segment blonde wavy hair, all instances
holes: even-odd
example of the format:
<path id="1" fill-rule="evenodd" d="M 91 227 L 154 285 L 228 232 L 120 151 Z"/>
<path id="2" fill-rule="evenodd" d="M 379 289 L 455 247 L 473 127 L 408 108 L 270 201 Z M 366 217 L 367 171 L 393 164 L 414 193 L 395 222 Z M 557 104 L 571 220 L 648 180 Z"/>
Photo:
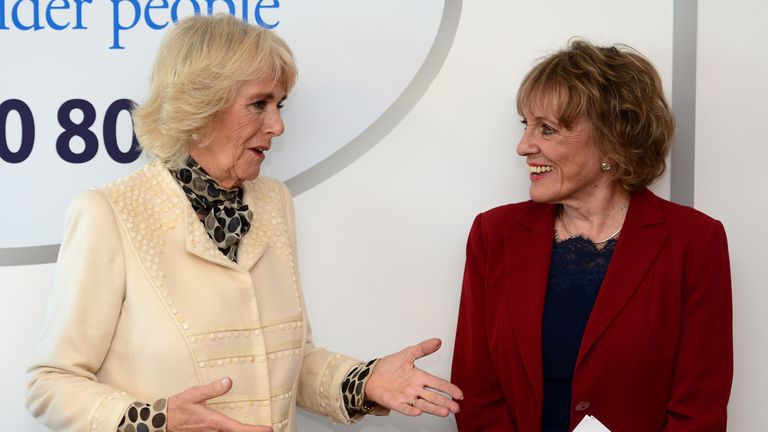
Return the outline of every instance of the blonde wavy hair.
<path id="1" fill-rule="evenodd" d="M 297 70 L 293 54 L 285 42 L 273 32 L 244 22 L 225 13 L 212 16 L 193 16 L 179 21 L 164 38 L 156 57 L 147 101 L 133 110 L 134 130 L 143 151 L 153 155 L 172 169 L 182 166 L 189 154 L 189 146 L 193 143 L 206 146 L 209 132 L 220 113 L 230 105 L 243 82 L 253 79 L 272 79 L 282 83 L 288 92 L 294 86 L 297 76 Z"/>
<path id="2" fill-rule="evenodd" d="M 637 51 L 625 45 L 602 47 L 574 37 L 565 48 L 543 59 L 524 78 L 517 95 L 517 109 L 520 114 L 533 103 L 543 103 L 548 107 L 552 107 L 559 123 L 569 128 L 583 115 L 591 124 L 598 152 L 615 167 L 619 182 L 629 191 L 636 191 L 647 186 L 663 174 L 674 131 L 674 117 L 664 96 L 660 77 L 651 63 Z"/>

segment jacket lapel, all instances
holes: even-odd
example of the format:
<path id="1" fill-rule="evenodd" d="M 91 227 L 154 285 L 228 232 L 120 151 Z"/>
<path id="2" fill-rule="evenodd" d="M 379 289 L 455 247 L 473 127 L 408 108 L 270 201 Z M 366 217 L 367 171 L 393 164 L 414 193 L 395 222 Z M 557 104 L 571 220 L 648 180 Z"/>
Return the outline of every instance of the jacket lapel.
<path id="1" fill-rule="evenodd" d="M 533 204 L 505 235 L 505 255 L 507 272 L 508 302 L 517 343 L 535 396 L 540 408 L 543 404 L 543 377 L 541 343 L 542 319 L 554 234 L 555 206 L 548 205 Z"/>
<path id="2" fill-rule="evenodd" d="M 645 189 L 633 195 L 621 234 L 585 330 L 576 364 L 577 368 L 599 337 L 616 317 L 640 285 L 648 270 L 654 262 L 668 235 L 659 203 L 659 199 L 649 190 Z"/>
<path id="3" fill-rule="evenodd" d="M 244 201 L 254 213 L 250 229 L 240 241 L 238 247 L 238 262 L 234 263 L 221 253 L 210 238 L 205 228 L 191 206 L 187 206 L 187 226 L 186 247 L 188 252 L 213 263 L 238 270 L 250 271 L 262 256 L 266 248 L 266 242 L 258 236 L 259 229 L 263 228 L 264 223 L 259 219 L 261 214 L 254 208 L 259 202 L 249 188 L 250 183 L 245 185 Z M 180 195 L 184 200 L 188 199 L 179 188 Z"/>
<path id="4" fill-rule="evenodd" d="M 236 269 L 238 265 L 231 261 L 218 250 L 216 246 L 210 238 L 205 228 L 190 205 L 187 209 L 186 226 L 187 230 L 186 241 L 186 248 L 188 252 L 210 262 L 227 267 Z"/>

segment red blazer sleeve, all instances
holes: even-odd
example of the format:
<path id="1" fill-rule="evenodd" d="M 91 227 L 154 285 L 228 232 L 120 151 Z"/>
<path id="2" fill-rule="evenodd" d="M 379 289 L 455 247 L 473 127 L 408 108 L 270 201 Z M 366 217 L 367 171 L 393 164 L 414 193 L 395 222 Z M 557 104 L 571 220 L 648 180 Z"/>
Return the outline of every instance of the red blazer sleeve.
<path id="1" fill-rule="evenodd" d="M 495 372 L 487 339 L 486 294 L 485 276 L 487 251 L 483 237 L 482 214 L 476 217 L 470 232 L 467 247 L 466 260 L 452 368 L 452 381 L 463 390 L 465 398 L 460 402 L 461 410 L 456 416 L 458 431 L 515 431 L 506 406 L 503 391 Z"/>
<path id="2" fill-rule="evenodd" d="M 727 415 L 726 410 L 730 392 L 733 370 L 731 280 L 726 236 L 722 224 L 715 220 L 703 236 L 701 243 L 690 251 L 690 258 L 685 260 L 686 265 L 684 287 L 683 315 L 680 341 L 667 411 L 667 422 L 664 432 L 692 431 L 717 432 L 726 431 Z"/>

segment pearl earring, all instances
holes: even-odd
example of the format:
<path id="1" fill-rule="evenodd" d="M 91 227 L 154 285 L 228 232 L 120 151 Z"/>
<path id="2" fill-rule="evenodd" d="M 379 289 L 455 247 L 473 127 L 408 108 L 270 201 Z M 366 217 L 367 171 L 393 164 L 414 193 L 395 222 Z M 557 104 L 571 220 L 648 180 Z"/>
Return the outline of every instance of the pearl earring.
<path id="1" fill-rule="evenodd" d="M 612 168 L 611 164 L 608 162 L 602 162 L 600 166 L 601 170 L 601 171 L 606 172 L 611 170 Z"/>

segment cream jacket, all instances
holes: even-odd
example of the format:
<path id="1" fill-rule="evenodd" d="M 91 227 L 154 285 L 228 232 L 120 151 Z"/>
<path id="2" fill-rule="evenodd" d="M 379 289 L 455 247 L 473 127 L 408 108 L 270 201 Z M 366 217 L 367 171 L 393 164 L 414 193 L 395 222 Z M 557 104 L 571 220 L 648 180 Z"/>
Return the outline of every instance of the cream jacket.
<path id="1" fill-rule="evenodd" d="M 210 407 L 245 423 L 271 425 L 275 431 L 295 431 L 295 405 L 344 423 L 350 422 L 340 400 L 340 383 L 356 360 L 313 347 L 297 273 L 292 200 L 286 187 L 276 180 L 260 177 L 244 185 L 244 199 L 253 212 L 252 226 L 239 245 L 238 263 L 233 263 L 217 250 L 173 176 L 156 160 L 123 179 L 78 196 L 70 207 L 56 271 L 56 281 L 33 366 L 28 371 L 27 405 L 31 413 L 54 431 L 113 432 L 132 401 L 150 402 L 229 375 L 234 380 L 231 392 L 208 403 Z"/>

